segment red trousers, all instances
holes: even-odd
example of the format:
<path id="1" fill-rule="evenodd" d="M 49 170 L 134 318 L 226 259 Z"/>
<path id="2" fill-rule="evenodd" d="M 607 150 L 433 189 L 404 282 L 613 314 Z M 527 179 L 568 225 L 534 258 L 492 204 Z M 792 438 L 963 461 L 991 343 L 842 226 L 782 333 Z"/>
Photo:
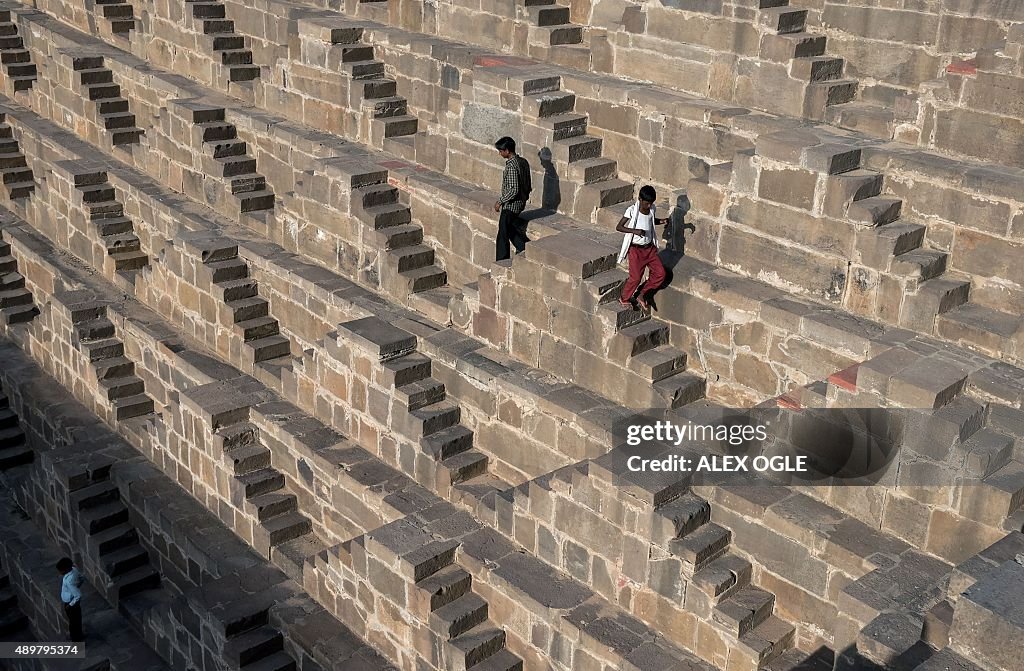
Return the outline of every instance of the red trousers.
<path id="1" fill-rule="evenodd" d="M 634 294 L 641 281 L 645 268 L 649 268 L 648 278 L 642 288 L 642 293 L 655 290 L 661 287 L 666 277 L 666 271 L 658 255 L 657 248 L 653 245 L 646 247 L 630 246 L 627 256 L 628 262 L 628 278 L 623 287 L 621 296 L 623 301 L 628 301 Z"/>

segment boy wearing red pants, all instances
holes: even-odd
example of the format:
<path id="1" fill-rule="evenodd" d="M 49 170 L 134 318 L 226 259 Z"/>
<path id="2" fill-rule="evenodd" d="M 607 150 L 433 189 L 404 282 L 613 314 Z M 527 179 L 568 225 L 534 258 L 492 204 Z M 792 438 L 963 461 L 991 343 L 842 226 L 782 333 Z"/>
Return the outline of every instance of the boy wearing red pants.
<path id="1" fill-rule="evenodd" d="M 620 304 L 631 306 L 635 309 L 639 306 L 646 310 L 649 306 L 651 293 L 660 288 L 666 277 L 665 269 L 658 255 L 657 236 L 655 230 L 655 225 L 666 225 L 669 219 L 657 219 L 654 201 L 658 198 L 655 189 L 649 185 L 640 188 L 638 200 L 626 212 L 616 227 L 616 231 L 626 234 L 621 247 L 618 262 L 628 257 L 628 279 L 623 287 L 620 299 Z M 645 269 L 649 269 L 648 278 L 641 288 L 639 298 L 633 298 L 643 276 Z"/>

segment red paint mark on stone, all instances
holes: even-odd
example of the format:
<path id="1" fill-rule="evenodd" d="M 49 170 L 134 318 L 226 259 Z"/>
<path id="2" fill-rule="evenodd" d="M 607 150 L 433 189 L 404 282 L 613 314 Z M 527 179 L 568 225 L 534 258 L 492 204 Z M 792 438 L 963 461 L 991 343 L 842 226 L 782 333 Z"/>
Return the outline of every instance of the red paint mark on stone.
<path id="1" fill-rule="evenodd" d="M 973 75 L 977 73 L 977 64 L 975 60 L 971 59 L 972 60 L 955 61 L 946 67 L 946 72 L 952 74 L 962 74 Z"/>
<path id="2" fill-rule="evenodd" d="M 783 394 L 776 399 L 777 406 L 781 408 L 796 410 L 802 409 L 802 406 L 799 400 L 788 394 Z"/>
<path id="3" fill-rule="evenodd" d="M 401 169 L 411 167 L 411 164 L 404 162 L 395 160 L 397 161 L 389 161 L 381 162 L 377 165 L 389 169 Z"/>
<path id="4" fill-rule="evenodd" d="M 533 65 L 537 63 L 531 60 L 512 56 L 479 56 L 474 59 L 474 65 L 481 67 L 515 66 L 526 65 Z"/>
<path id="5" fill-rule="evenodd" d="M 856 364 L 843 370 L 836 372 L 828 377 L 829 383 L 851 392 L 857 391 L 857 376 L 860 364 Z"/>

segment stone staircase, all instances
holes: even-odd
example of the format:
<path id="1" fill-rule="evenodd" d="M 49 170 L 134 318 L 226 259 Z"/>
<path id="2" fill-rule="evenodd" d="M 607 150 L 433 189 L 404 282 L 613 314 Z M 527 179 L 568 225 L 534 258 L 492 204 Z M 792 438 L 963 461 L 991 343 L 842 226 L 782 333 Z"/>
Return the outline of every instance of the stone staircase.
<path id="1" fill-rule="evenodd" d="M 249 265 L 237 254 L 237 245 L 228 245 L 215 248 L 204 254 L 204 268 L 209 271 L 214 293 L 230 311 L 230 320 L 236 333 L 240 335 L 244 344 L 242 356 L 244 363 L 251 368 L 257 365 L 268 368 L 288 366 L 290 358 L 290 340 L 280 332 L 279 322 L 269 314 L 269 302 L 259 295 L 257 281 L 249 276 Z"/>
<path id="2" fill-rule="evenodd" d="M 414 613 L 429 624 L 431 630 L 442 642 L 440 656 L 444 663 L 440 668 L 462 671 L 523 671 L 523 660 L 505 648 L 505 631 L 489 617 L 488 603 L 472 589 L 473 576 L 455 562 L 454 554 L 447 554 L 445 563 L 440 562 L 431 566 L 429 574 L 419 577 L 414 586 L 416 592 L 412 599 Z"/>
<path id="3" fill-rule="evenodd" d="M 584 27 L 570 22 L 570 8 L 565 5 L 556 4 L 556 0 L 523 0 L 523 5 L 517 5 L 517 13 L 526 14 L 530 22 L 530 27 L 528 40 L 531 45 L 535 44 L 545 46 L 578 45 L 584 43 Z"/>
<path id="4" fill-rule="evenodd" d="M 111 32 L 115 35 L 125 36 L 137 26 L 133 6 L 129 0 L 95 0 L 96 7 L 109 24 Z"/>
<path id="5" fill-rule="evenodd" d="M 435 264 L 435 252 L 433 247 L 422 244 L 423 232 L 419 225 L 411 223 L 412 217 L 409 206 L 401 202 L 399 189 L 385 182 L 357 187 L 352 191 L 351 208 L 355 217 L 371 228 L 373 237 L 385 259 L 382 265 L 389 273 L 380 279 L 388 292 L 400 298 L 442 287 L 447 281 L 447 273 Z"/>
<path id="6" fill-rule="evenodd" d="M 543 156 L 548 155 L 556 173 L 561 180 L 570 181 L 579 187 L 570 199 L 563 191 L 561 210 L 585 222 L 590 222 L 596 210 L 628 201 L 633 198 L 633 183 L 618 179 L 617 161 L 602 156 L 603 139 L 587 134 L 588 115 L 575 112 L 575 94 L 561 90 L 560 77 L 543 76 L 534 78 L 525 78 L 521 83 L 516 81 L 514 93 L 522 96 L 522 115 L 525 123 L 523 141 L 527 149 L 521 152 L 526 155 L 526 151 Z"/>
<path id="7" fill-rule="evenodd" d="M 192 122 L 193 146 L 202 146 L 204 151 L 203 164 L 208 175 L 229 189 L 242 214 L 274 209 L 275 194 L 267 187 L 265 177 L 257 172 L 256 160 L 247 154 L 247 144 L 238 138 L 236 126 L 225 121 L 225 108 L 196 105 L 190 109 Z"/>
<path id="8" fill-rule="evenodd" d="M 99 235 L 100 240 L 106 251 L 106 262 L 111 266 L 104 270 L 116 272 L 132 282 L 136 273 L 149 265 L 148 255 L 142 251 L 140 238 L 135 234 L 132 220 L 125 215 L 123 205 L 116 200 L 116 190 L 109 183 L 105 172 L 75 174 L 75 187 L 89 217 L 89 223 Z"/>
<path id="9" fill-rule="evenodd" d="M 844 77 L 844 59 L 826 56 L 826 36 L 808 32 L 806 28 L 807 10 L 789 6 L 788 0 L 758 0 L 757 25 L 762 34 L 761 58 L 788 64 L 789 77 L 799 83 L 803 96 L 794 96 L 794 100 L 802 100 L 802 110 L 794 108 L 786 111 L 795 115 L 822 121 L 828 108 L 851 100 L 857 95 L 858 81 Z"/>
<path id="10" fill-rule="evenodd" d="M 260 67 L 253 65 L 253 58 L 251 50 L 245 48 L 245 38 L 235 32 L 234 22 L 226 18 L 225 3 L 206 0 L 185 0 L 192 11 L 186 11 L 185 24 L 206 37 L 211 49 L 220 54 L 222 66 L 227 70 L 227 79 L 231 82 L 248 82 L 260 77 Z"/>
<path id="11" fill-rule="evenodd" d="M 655 506 L 653 513 L 661 522 L 660 527 L 675 535 L 668 538 L 653 538 L 658 543 L 667 542 L 667 551 L 681 561 L 682 572 L 692 588 L 686 590 L 684 607 L 719 631 L 730 651 L 729 668 L 756 670 L 769 663 L 793 646 L 795 627 L 773 615 L 775 595 L 751 584 L 752 565 L 749 561 L 729 551 L 732 533 L 711 521 L 711 507 L 707 500 L 688 492 L 672 500 Z M 739 655 L 741 659 L 733 659 L 732 655 Z"/>
<path id="12" fill-rule="evenodd" d="M 223 426 L 215 433 L 214 450 L 232 469 L 233 477 L 230 483 L 230 494 L 233 504 L 242 507 L 259 521 L 252 528 L 253 547 L 263 556 L 272 557 L 274 548 L 307 536 L 314 540 L 311 520 L 299 511 L 296 496 L 287 489 L 284 475 L 271 466 L 271 451 L 261 442 L 259 429 L 246 421 Z M 292 558 L 301 578 L 301 568 L 306 555 Z"/>
<path id="13" fill-rule="evenodd" d="M 25 288 L 25 278 L 18 271 L 17 262 L 11 253 L 11 245 L 0 240 L 0 314 L 6 324 L 10 326 L 30 321 L 40 312 L 34 304 L 32 294 Z"/>
<path id="14" fill-rule="evenodd" d="M 82 354 L 87 357 L 93 374 L 109 405 L 112 421 L 117 422 L 154 413 L 154 400 L 146 394 L 144 381 L 135 374 L 135 364 L 126 357 L 123 342 L 116 337 L 114 325 L 105 315 L 105 308 L 88 308 L 73 313 L 73 323 Z"/>
<path id="15" fill-rule="evenodd" d="M 9 199 L 13 201 L 28 198 L 35 189 L 34 177 L 31 169 L 27 167 L 26 159 L 13 135 L 13 130 L 6 121 L 6 113 L 0 112 L 0 179 Z"/>
<path id="16" fill-rule="evenodd" d="M 139 143 L 144 131 L 136 125 L 136 116 L 129 110 L 129 102 L 122 94 L 120 86 L 113 81 L 113 74 L 104 64 L 104 56 L 73 57 L 74 78 L 95 108 L 97 124 L 108 131 L 113 146 Z"/>
<path id="17" fill-rule="evenodd" d="M 77 522 L 86 533 L 86 551 L 94 557 L 106 577 L 106 583 L 103 587 L 111 604 L 115 605 L 132 596 L 151 589 L 159 589 L 161 581 L 159 573 L 150 564 L 148 552 L 141 546 L 137 530 L 131 523 L 128 510 L 122 501 L 117 486 L 109 480 L 109 469 L 100 469 L 88 485 L 71 492 L 71 504 L 78 513 Z"/>
<path id="18" fill-rule="evenodd" d="M 20 427 L 18 416 L 10 406 L 9 400 L 0 386 L 0 471 L 33 462 L 34 454 L 31 448 L 27 445 L 25 435 Z"/>
<path id="19" fill-rule="evenodd" d="M 353 108 L 358 99 L 360 111 L 360 138 L 371 146 L 383 149 L 407 158 L 414 149 L 412 136 L 418 131 L 418 118 L 407 113 L 407 99 L 397 94 L 397 84 L 394 79 L 386 76 L 384 63 L 374 58 L 374 47 L 362 41 L 364 27 L 356 22 L 331 30 L 330 43 L 333 47 L 340 49 L 340 68 L 350 77 L 353 94 Z M 329 65 L 333 65 L 333 60 L 329 59 Z"/>
<path id="20" fill-rule="evenodd" d="M 19 36 L 17 24 L 12 21 L 10 10 L 0 10 L 0 61 L 6 74 L 5 89 L 13 95 L 20 91 L 30 90 L 37 77 L 37 68 L 31 61 L 31 55 L 24 47 L 23 39 Z"/>
<path id="21" fill-rule="evenodd" d="M 488 490 L 504 490 L 508 485 L 488 473 L 488 456 L 474 448 L 474 432 L 461 423 L 462 411 L 459 403 L 448 400 L 445 385 L 432 377 L 432 359 L 415 351 L 416 337 L 391 326 L 376 318 L 372 317 L 340 324 L 338 332 L 328 334 L 326 342 L 358 342 L 370 344 L 379 351 L 393 348 L 397 342 L 402 344 L 399 355 L 380 353 L 381 385 L 393 391 L 392 425 L 400 435 L 417 442 L 414 454 L 400 455 L 399 467 L 417 482 L 447 499 L 459 499 L 465 491 L 474 491 L 478 499 Z"/>

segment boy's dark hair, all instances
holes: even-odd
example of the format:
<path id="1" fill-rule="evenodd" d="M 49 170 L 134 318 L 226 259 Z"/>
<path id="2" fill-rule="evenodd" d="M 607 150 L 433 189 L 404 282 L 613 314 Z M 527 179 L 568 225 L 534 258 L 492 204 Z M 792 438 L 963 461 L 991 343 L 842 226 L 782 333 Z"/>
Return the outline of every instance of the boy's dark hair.
<path id="1" fill-rule="evenodd" d="M 500 151 L 505 150 L 510 152 L 515 153 L 516 147 L 516 142 L 510 137 L 506 136 L 499 139 L 495 144 L 496 149 Z"/>
<path id="2" fill-rule="evenodd" d="M 57 562 L 56 567 L 61 574 L 65 574 L 70 571 L 73 567 L 73 560 L 67 557 L 64 557 Z"/>
<path id="3" fill-rule="evenodd" d="M 657 194 L 655 188 L 649 185 L 645 185 L 640 189 L 639 194 L 639 199 L 649 202 L 655 202 L 657 198 Z"/>

